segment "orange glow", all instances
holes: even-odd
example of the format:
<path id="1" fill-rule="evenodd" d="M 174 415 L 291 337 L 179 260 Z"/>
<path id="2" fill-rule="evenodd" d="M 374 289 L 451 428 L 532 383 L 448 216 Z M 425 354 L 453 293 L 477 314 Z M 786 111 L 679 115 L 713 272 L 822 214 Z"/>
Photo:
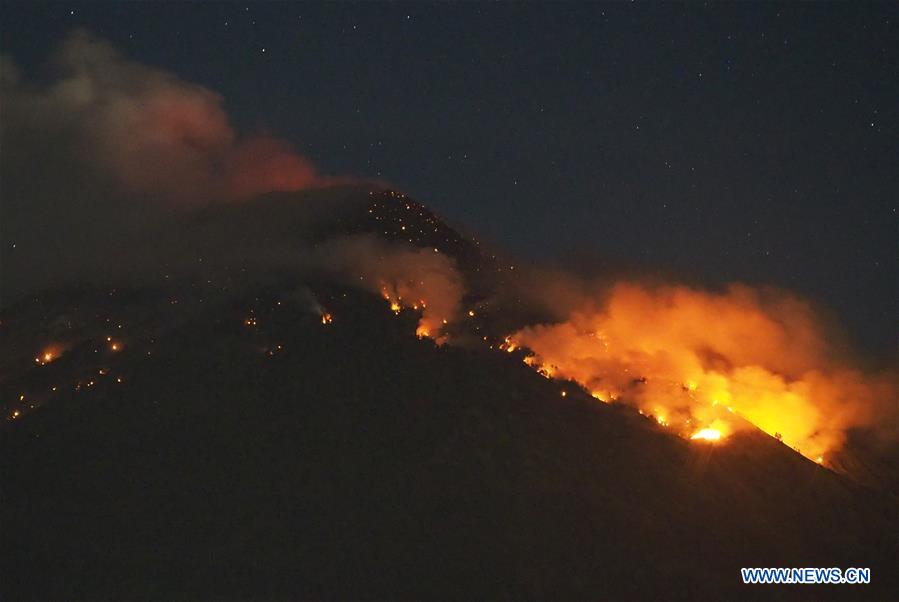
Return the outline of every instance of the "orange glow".
<path id="1" fill-rule="evenodd" d="M 813 461 L 842 446 L 847 428 L 875 424 L 877 417 L 896 411 L 887 405 L 896 398 L 894 381 L 886 374 L 866 374 L 848 364 L 830 344 L 830 337 L 807 302 L 781 292 L 736 286 L 717 294 L 676 286 L 654 288 L 632 283 L 618 283 L 601 303 L 591 299 L 578 303 L 563 322 L 528 327 L 507 338 L 502 348 L 527 347 L 535 353 L 523 361 L 545 376 L 577 380 L 598 400 L 627 403 L 683 437 L 705 441 L 723 440 L 736 430 L 752 424 L 772 436 L 779 434 L 783 441 Z"/>
<path id="2" fill-rule="evenodd" d="M 64 351 L 64 349 L 61 345 L 55 344 L 51 344 L 41 351 L 39 355 L 35 356 L 34 361 L 37 364 L 42 366 L 54 361 L 60 357 Z"/>
<path id="3" fill-rule="evenodd" d="M 518 347 L 512 340 L 510 336 L 506 336 L 504 341 L 499 347 L 500 349 L 510 353 L 514 352 Z"/>
<path id="4" fill-rule="evenodd" d="M 710 428 L 705 428 L 698 431 L 690 437 L 693 440 L 716 441 L 720 440 L 722 436 L 720 431 Z"/>
<path id="5" fill-rule="evenodd" d="M 381 294 L 388 303 L 391 311 L 399 315 L 404 308 L 410 308 L 415 311 L 421 311 L 421 318 L 416 329 L 416 335 L 420 338 L 432 338 L 440 344 L 446 343 L 446 336 L 442 334 L 443 327 L 448 324 L 448 319 L 435 314 L 435 310 L 429 310 L 427 301 L 423 299 L 413 302 L 405 302 L 401 291 L 408 293 L 414 293 L 413 289 L 403 286 L 395 290 L 391 290 L 386 283 L 381 286 Z M 425 284 L 420 281 L 420 285 Z"/>
<path id="6" fill-rule="evenodd" d="M 327 325 L 332 323 L 333 322 L 333 318 L 331 314 L 329 313 L 323 313 L 321 316 L 321 322 L 323 325 Z"/>
<path id="7" fill-rule="evenodd" d="M 412 249 L 382 243 L 367 236 L 351 236 L 326 246 L 322 251 L 327 254 L 333 269 L 352 273 L 357 277 L 353 282 L 381 295 L 395 314 L 416 307 L 420 315 L 418 326 L 419 335 L 425 332 L 438 343 L 445 343 L 444 320 L 448 326 L 458 315 L 458 306 L 464 290 L 464 285 L 452 259 L 429 249 Z"/>

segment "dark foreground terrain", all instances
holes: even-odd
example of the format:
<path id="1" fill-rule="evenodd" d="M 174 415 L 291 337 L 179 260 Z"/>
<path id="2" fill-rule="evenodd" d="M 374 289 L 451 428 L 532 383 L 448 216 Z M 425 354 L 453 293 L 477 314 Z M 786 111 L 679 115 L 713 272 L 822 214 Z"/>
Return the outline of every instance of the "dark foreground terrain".
<path id="1" fill-rule="evenodd" d="M 102 291 L 69 290 L 24 301 L 4 315 L 3 400 L 11 400 L 0 438 L 2 465 L 2 599 L 358 599 L 362 598 L 743 599 L 896 599 L 896 499 L 817 465 L 764 434 L 741 435 L 718 445 L 683 441 L 627 408 L 601 404 L 571 383 L 545 379 L 524 365 L 520 357 L 481 346 L 441 346 L 415 337 L 416 312 L 390 313 L 381 297 L 323 279 L 299 285 L 295 282 L 175 296 L 187 287 Z M 738 569 L 743 566 L 871 567 L 872 584 L 849 586 L 743 586 Z M 61 358 L 44 366 L 17 365 L 15 348 L 27 333 L 82 330 Z M 310 308 L 310 298 L 334 319 L 330 324 Z"/>

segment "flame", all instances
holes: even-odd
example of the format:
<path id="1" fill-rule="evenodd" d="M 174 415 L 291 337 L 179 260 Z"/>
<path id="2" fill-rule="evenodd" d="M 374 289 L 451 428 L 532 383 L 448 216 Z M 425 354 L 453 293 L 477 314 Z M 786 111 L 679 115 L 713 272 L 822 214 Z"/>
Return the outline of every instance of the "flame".
<path id="1" fill-rule="evenodd" d="M 420 336 L 429 336 L 439 343 L 446 342 L 446 329 L 459 315 L 459 307 L 464 290 L 464 284 L 453 259 L 441 253 L 433 253 L 431 248 L 423 249 L 385 242 L 368 235 L 339 237 L 321 245 L 317 250 L 327 267 L 343 277 L 352 275 L 351 284 L 380 294 L 394 313 L 399 314 L 405 309 L 413 309 L 421 313 L 417 331 Z"/>
<path id="2" fill-rule="evenodd" d="M 818 318 L 807 303 L 787 294 L 735 285 L 723 293 L 711 293 L 680 286 L 653 288 L 631 283 L 614 285 L 604 303 L 585 302 L 560 323 L 527 327 L 506 339 L 505 348 L 527 347 L 535 353 L 523 360 L 544 376 L 577 380 L 598 400 L 627 403 L 683 437 L 703 441 L 722 440 L 751 423 L 815 461 L 840 447 L 849 427 L 874 424 L 880 408 L 895 398 L 895 387 L 888 375 L 865 374 L 840 360 Z"/>
<path id="3" fill-rule="evenodd" d="M 333 322 L 333 318 L 331 314 L 329 313 L 322 313 L 321 318 L 321 322 L 323 325 L 327 325 L 332 323 Z"/>
<path id="4" fill-rule="evenodd" d="M 42 366 L 50 363 L 60 357 L 65 350 L 65 348 L 58 344 L 51 344 L 43 349 L 38 355 L 34 357 L 34 362 L 38 365 Z"/>
<path id="5" fill-rule="evenodd" d="M 691 440 L 695 440 L 716 441 L 720 440 L 722 437 L 721 431 L 711 428 L 703 428 L 698 431 L 690 437 Z"/>
<path id="6" fill-rule="evenodd" d="M 440 344 L 446 343 L 447 338 L 443 333 L 443 329 L 449 322 L 446 317 L 435 315 L 434 311 L 428 311 L 428 302 L 422 298 L 412 302 L 405 302 L 403 294 L 398 291 L 407 291 L 412 289 L 404 285 L 391 286 L 382 282 L 381 289 L 382 297 L 388 302 L 390 310 L 398 316 L 404 308 L 410 308 L 415 311 L 421 311 L 421 318 L 416 329 L 416 337 L 421 338 L 432 338 Z M 418 284 L 424 287 L 424 281 Z"/>
<path id="7" fill-rule="evenodd" d="M 510 353 L 514 352 L 518 347 L 512 340 L 511 336 L 506 336 L 503 343 L 499 347 L 500 349 Z"/>

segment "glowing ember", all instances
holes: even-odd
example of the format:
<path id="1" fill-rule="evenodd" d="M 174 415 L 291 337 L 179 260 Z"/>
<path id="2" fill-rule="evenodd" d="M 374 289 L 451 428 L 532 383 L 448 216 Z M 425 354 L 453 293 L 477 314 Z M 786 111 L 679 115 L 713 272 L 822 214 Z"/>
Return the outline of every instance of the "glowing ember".
<path id="1" fill-rule="evenodd" d="M 55 344 L 46 348 L 37 356 L 35 356 L 34 361 L 37 365 L 45 365 L 59 358 L 64 350 L 61 346 Z"/>
<path id="2" fill-rule="evenodd" d="M 323 313 L 321 317 L 321 322 L 323 325 L 327 325 L 332 323 L 333 322 L 333 318 L 331 314 L 329 313 Z"/>

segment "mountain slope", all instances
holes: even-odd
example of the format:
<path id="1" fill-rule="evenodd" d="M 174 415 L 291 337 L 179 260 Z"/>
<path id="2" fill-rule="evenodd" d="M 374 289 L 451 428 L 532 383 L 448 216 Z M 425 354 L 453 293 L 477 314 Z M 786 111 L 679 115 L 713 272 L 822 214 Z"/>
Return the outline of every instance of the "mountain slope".
<path id="1" fill-rule="evenodd" d="M 511 597 L 666 599 L 693 597 L 757 598 L 763 590 L 780 598 L 883 598 L 895 592 L 895 510 L 892 498 L 821 468 L 762 433 L 739 436 L 722 445 L 703 445 L 680 440 L 631 410 L 599 403 L 573 383 L 544 379 L 513 355 L 480 346 L 441 346 L 415 336 L 416 311 L 390 312 L 381 298 L 324 275 L 281 274 L 257 281 L 231 265 L 227 281 L 193 279 L 108 290 L 59 291 L 23 301 L 4 313 L 3 395 L 24 413 L 2 426 L 3 599 L 354 598 L 434 598 Z M 741 566 L 871 566 L 871 586 L 746 587 L 739 583 Z M 23 351 L 28 336 L 58 338 L 69 335 L 65 354 L 43 366 Z"/>

